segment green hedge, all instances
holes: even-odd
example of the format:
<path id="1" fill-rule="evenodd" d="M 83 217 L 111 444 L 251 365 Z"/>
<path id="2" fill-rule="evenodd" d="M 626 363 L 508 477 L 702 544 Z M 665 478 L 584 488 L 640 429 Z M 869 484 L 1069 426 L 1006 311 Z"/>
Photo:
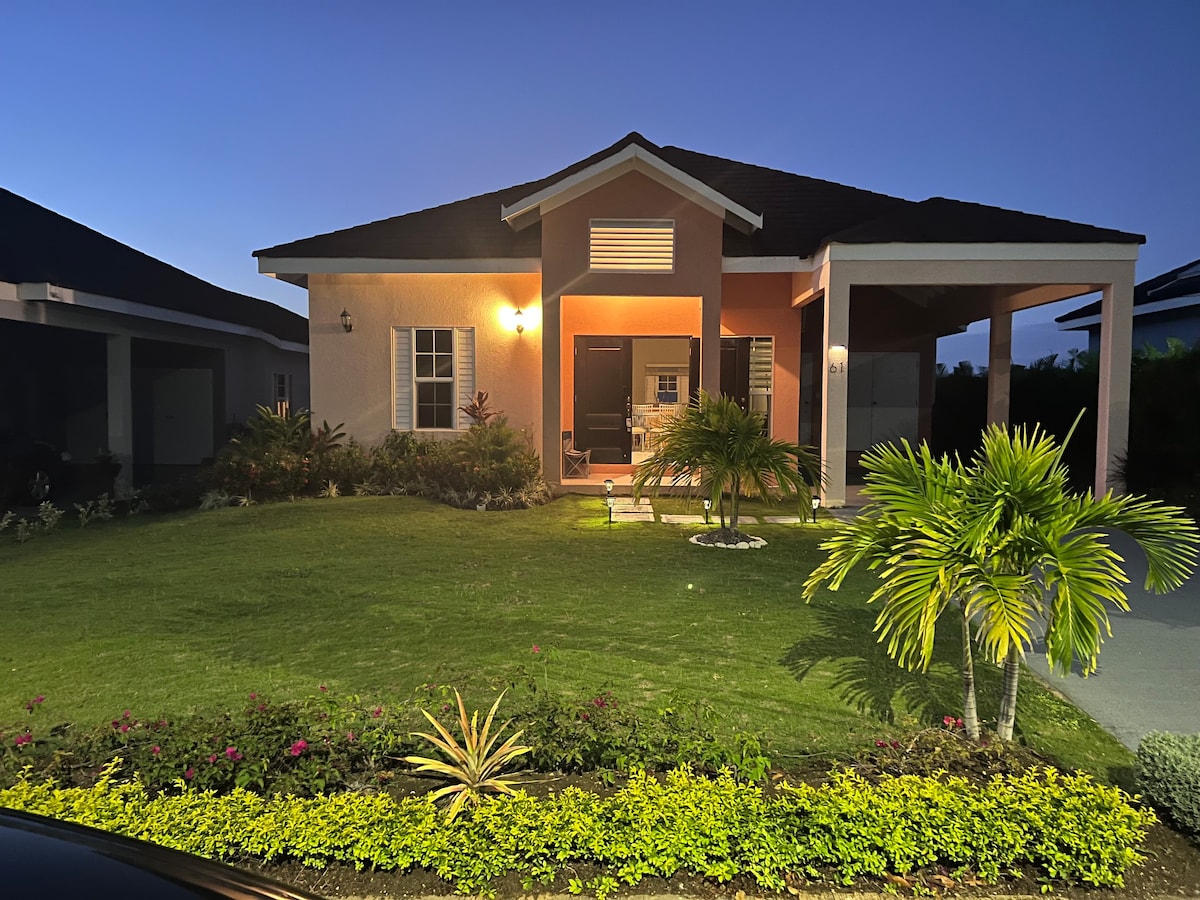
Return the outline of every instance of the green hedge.
<path id="1" fill-rule="evenodd" d="M 905 775 L 872 783 L 850 773 L 835 773 L 824 786 L 785 786 L 772 796 L 727 776 L 707 780 L 679 769 L 660 781 L 640 773 L 608 799 L 571 788 L 543 800 L 523 794 L 491 800 L 450 822 L 428 798 L 393 799 L 387 794 L 345 794 L 307 799 L 284 796 L 264 797 L 240 790 L 226 795 L 189 791 L 179 795 L 149 795 L 140 784 L 116 783 L 107 776 L 90 790 L 23 781 L 0 793 L 0 805 L 87 824 L 213 858 L 295 859 L 315 867 L 338 863 L 389 870 L 424 866 L 466 893 L 486 893 L 497 877 L 514 872 L 529 886 L 590 863 L 606 873 L 586 883 L 572 880 L 568 889 L 605 895 L 623 884 L 635 885 L 645 876 L 670 877 L 681 870 L 724 881 L 745 874 L 765 889 L 783 890 L 786 872 L 849 883 L 857 877 L 911 872 L 937 864 L 990 881 L 1013 869 L 1028 866 L 1050 881 L 1120 886 L 1124 870 L 1142 860 L 1136 849 L 1155 816 L 1131 805 L 1128 795 L 1082 776 L 1042 769 L 976 786 L 954 777 L 942 781 Z"/>
<path id="2" fill-rule="evenodd" d="M 1139 787 L 1149 800 L 1168 812 L 1179 825 L 1200 836 L 1200 734 L 1182 735 L 1163 732 L 1151 732 L 1146 735 L 1139 744 L 1136 754 L 1135 771 Z"/>

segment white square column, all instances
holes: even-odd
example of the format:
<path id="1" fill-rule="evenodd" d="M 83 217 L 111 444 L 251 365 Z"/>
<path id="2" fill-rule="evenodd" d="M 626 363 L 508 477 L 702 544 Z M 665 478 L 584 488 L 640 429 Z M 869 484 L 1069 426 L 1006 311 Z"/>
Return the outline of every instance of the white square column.
<path id="1" fill-rule="evenodd" d="M 828 507 L 843 507 L 846 503 L 847 441 L 848 361 L 850 310 L 850 285 L 848 281 L 834 277 L 831 265 L 823 275 L 824 301 L 822 363 L 822 399 L 821 442 L 820 450 L 825 480 L 821 494 L 823 504 Z"/>
<path id="2" fill-rule="evenodd" d="M 114 461 L 122 465 L 113 488 L 118 499 L 128 497 L 132 491 L 133 441 L 133 424 L 131 338 L 127 335 L 107 335 L 107 449 L 112 453 Z"/>
<path id="3" fill-rule="evenodd" d="M 1132 340 L 1132 314 L 1134 283 L 1132 263 L 1127 278 L 1104 286 L 1101 307 L 1099 392 L 1098 396 L 1095 489 L 1096 495 L 1102 495 L 1110 488 L 1117 459 L 1124 455 L 1128 444 Z"/>

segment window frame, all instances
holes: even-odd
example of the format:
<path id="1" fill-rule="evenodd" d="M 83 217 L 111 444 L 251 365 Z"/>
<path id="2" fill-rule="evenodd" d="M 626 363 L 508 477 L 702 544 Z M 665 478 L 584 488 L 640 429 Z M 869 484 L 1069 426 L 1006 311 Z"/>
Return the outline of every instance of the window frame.
<path id="1" fill-rule="evenodd" d="M 412 326 L 411 332 L 412 394 L 412 431 L 435 432 L 457 431 L 457 404 L 456 400 L 458 391 L 458 329 L 454 327 L 436 327 Z M 420 426 L 421 413 L 420 389 L 421 384 L 448 384 L 450 388 L 450 427 L 438 425 Z M 437 363 L 439 356 L 444 357 L 446 353 L 437 349 L 437 333 L 445 333 L 449 335 L 450 376 L 437 376 Z M 428 356 L 432 358 L 434 374 L 426 376 L 418 375 L 418 359 L 422 356 Z M 432 334 L 433 349 L 429 351 L 418 351 L 418 335 L 422 332 L 428 332 Z M 435 416 L 438 405 L 436 401 L 433 405 Z"/>
<path id="2" fill-rule="evenodd" d="M 593 218 L 588 220 L 588 273 L 609 274 L 654 274 L 669 275 L 675 273 L 677 224 L 675 219 L 634 218 L 630 219 L 601 218 Z M 594 244 L 596 228 L 623 229 L 634 232 L 638 229 L 661 229 L 670 227 L 670 266 L 641 266 L 613 263 L 596 266 Z"/>

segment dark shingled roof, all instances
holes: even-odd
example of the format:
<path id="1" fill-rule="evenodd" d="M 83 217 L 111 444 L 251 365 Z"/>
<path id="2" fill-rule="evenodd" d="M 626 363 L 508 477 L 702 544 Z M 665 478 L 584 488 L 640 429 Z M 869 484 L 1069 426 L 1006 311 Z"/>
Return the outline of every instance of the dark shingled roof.
<path id="1" fill-rule="evenodd" d="M 308 344 L 308 324 L 305 318 L 269 302 L 222 289 L 0 187 L 0 281 L 12 283 L 48 283 L 80 291 L 192 314 L 258 329 L 286 341 Z"/>
<path id="2" fill-rule="evenodd" d="M 1136 285 L 1134 291 L 1133 306 L 1195 295 L 1200 296 L 1200 258 Z M 1102 301 L 1096 301 L 1055 318 L 1056 322 L 1067 322 L 1100 314 Z"/>
<path id="3" fill-rule="evenodd" d="M 540 223 L 516 232 L 500 219 L 500 206 L 513 204 L 635 143 L 744 207 L 763 216 L 763 228 L 748 236 L 727 225 L 724 232 L 724 256 L 808 256 L 830 240 L 845 243 L 909 242 L 1021 242 L 1144 243 L 1144 236 L 993 207 L 938 198 L 917 202 L 669 146 L 657 146 L 635 131 L 604 150 L 538 181 L 416 212 L 255 251 L 254 256 L 281 258 L 334 258 L 345 257 L 418 259 L 515 258 L 540 256 Z"/>

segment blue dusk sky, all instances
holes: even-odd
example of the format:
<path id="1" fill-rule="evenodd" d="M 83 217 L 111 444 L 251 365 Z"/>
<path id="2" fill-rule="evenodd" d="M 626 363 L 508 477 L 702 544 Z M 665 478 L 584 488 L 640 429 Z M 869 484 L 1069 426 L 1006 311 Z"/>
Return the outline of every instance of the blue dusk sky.
<path id="1" fill-rule="evenodd" d="M 542 177 L 637 130 L 654 141 L 914 199 L 943 195 L 1148 235 L 1137 269 L 1139 281 L 1200 257 L 1200 120 L 1196 106 L 1200 88 L 1200 4 L 1194 0 L 997 0 L 993 2 L 600 2 L 279 2 L 188 0 L 56 2 L 4 3 L 5 71 L 0 87 L 6 134 L 0 142 L 0 185 L 215 284 L 306 312 L 304 291 L 257 274 L 252 250 L 451 201 Z M 1057 331 L 1051 320 L 1077 303 L 1020 313 L 1015 323 L 1014 357 L 1019 363 L 1080 343 Z M 940 360 L 986 359 L 986 326 L 978 333 L 942 340 Z"/>

